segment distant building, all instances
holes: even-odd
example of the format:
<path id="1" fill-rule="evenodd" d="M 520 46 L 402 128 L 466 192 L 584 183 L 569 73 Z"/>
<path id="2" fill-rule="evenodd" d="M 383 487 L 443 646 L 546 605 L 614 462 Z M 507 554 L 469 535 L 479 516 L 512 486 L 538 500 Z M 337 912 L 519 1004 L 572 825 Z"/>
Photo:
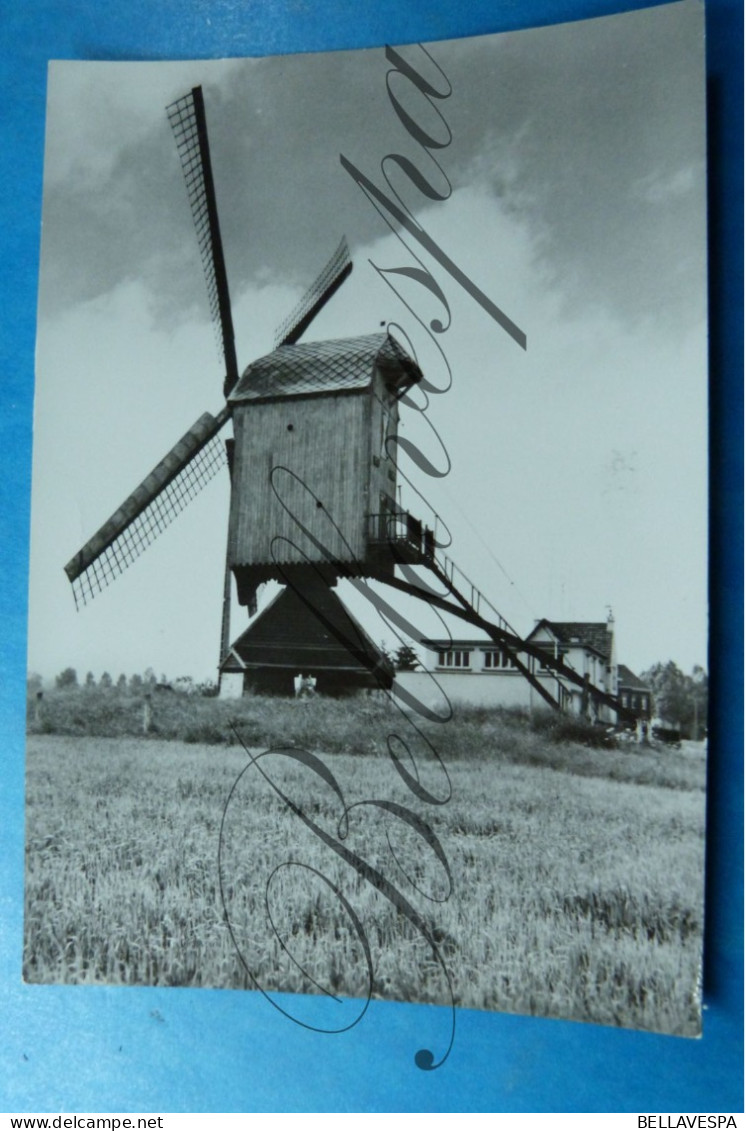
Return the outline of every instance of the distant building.
<path id="1" fill-rule="evenodd" d="M 488 640 L 481 639 L 434 639 L 421 641 L 425 650 L 424 671 L 402 671 L 397 673 L 395 686 L 402 687 L 429 702 L 434 696 L 435 690 L 430 673 L 434 674 L 450 701 L 480 706 L 529 706 L 532 689 L 507 652 Z"/>
<path id="2" fill-rule="evenodd" d="M 631 710 L 640 722 L 650 723 L 655 712 L 653 692 L 651 688 L 646 685 L 628 668 L 624 665 L 620 664 L 618 668 L 618 696 L 621 706 Z"/>
<path id="3" fill-rule="evenodd" d="M 529 708 L 545 706 L 545 701 L 520 671 L 507 650 L 484 638 L 476 639 L 435 639 L 423 641 L 426 672 L 399 672 L 395 684 L 429 704 L 434 697 L 433 675 L 450 701 L 473 705 Z M 619 703 L 641 713 L 638 717 L 650 719 L 652 695 L 629 669 L 617 663 L 613 616 L 605 622 L 570 622 L 541 619 L 524 640 L 571 667 L 586 683 L 614 697 L 620 696 L 620 671 L 626 676 L 623 691 L 629 701 Z M 559 680 L 549 664 L 543 665 L 540 659 L 523 654 L 520 658 L 535 676 L 560 703 L 564 711 L 604 723 L 617 723 L 616 712 L 608 705 L 598 703 L 585 687 Z"/>
<path id="4" fill-rule="evenodd" d="M 611 614 L 606 622 L 567 622 L 540 620 L 525 640 L 538 646 L 556 659 L 560 658 L 589 683 L 610 695 L 616 696 L 618 675 L 614 633 L 614 620 Z M 616 722 L 616 713 L 606 705 L 597 705 L 586 689 L 566 683 L 563 707 L 567 712 L 610 723 Z M 551 669 L 538 666 L 534 669 L 539 676 L 544 672 L 551 676 Z"/>

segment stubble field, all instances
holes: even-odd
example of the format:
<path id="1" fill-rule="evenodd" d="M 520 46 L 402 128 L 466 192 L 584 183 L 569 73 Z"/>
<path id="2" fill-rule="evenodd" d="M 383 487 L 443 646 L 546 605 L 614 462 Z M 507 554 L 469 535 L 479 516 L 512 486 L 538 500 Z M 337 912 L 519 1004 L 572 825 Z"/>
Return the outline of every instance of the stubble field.
<path id="1" fill-rule="evenodd" d="M 446 804 L 419 799 L 398 773 L 386 748 L 392 716 L 368 708 L 358 721 L 360 751 L 330 753 L 311 741 L 275 743 L 279 751 L 253 762 L 241 744 L 208 745 L 150 738 L 31 734 L 28 742 L 25 979 L 32 982 L 53 982 L 225 987 L 326 994 L 357 1010 L 365 996 L 445 1004 L 473 1008 L 558 1016 L 688 1035 L 699 1033 L 699 977 L 703 918 L 704 752 L 593 750 L 519 730 L 518 744 L 508 741 L 518 722 L 480 718 L 481 751 L 449 759 L 448 726 L 437 732 L 452 791 Z M 417 763 L 402 761 L 432 800 L 446 801 L 446 776 L 420 753 Z M 314 706 L 297 704 L 296 716 L 310 735 Z"/>

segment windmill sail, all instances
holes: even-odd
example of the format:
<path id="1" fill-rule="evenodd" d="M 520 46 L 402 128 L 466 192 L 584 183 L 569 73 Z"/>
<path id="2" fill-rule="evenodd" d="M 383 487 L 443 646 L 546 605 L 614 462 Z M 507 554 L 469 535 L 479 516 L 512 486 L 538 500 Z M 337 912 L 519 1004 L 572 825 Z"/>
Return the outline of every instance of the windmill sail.
<path id="1" fill-rule="evenodd" d="M 320 311 L 352 271 L 352 263 L 346 238 L 344 236 L 333 255 L 296 307 L 275 332 L 275 347 L 296 343 Z"/>
<path id="2" fill-rule="evenodd" d="M 214 190 L 203 97 L 201 87 L 195 87 L 187 94 L 169 106 L 167 112 L 176 141 L 198 240 L 212 317 L 220 332 L 221 344 L 226 370 L 224 393 L 228 395 L 237 382 L 238 372 L 228 286 Z"/>
<path id="3" fill-rule="evenodd" d="M 73 588 L 76 606 L 84 605 L 118 576 L 147 548 L 226 462 L 225 449 L 217 434 L 230 417 L 230 410 L 225 407 L 217 417 L 205 412 L 200 418 L 64 568 Z"/>

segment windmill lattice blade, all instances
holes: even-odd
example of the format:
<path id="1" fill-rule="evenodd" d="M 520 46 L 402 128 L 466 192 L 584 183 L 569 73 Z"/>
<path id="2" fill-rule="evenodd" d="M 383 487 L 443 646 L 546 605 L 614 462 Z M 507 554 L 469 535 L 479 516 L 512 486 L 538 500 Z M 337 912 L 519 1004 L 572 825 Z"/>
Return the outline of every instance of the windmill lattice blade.
<path id="1" fill-rule="evenodd" d="M 225 391 L 226 397 L 236 383 L 238 374 L 229 294 L 215 198 L 203 100 L 201 87 L 197 87 L 167 108 L 167 113 L 176 141 L 197 236 L 207 288 L 212 318 L 220 334 L 220 343 L 226 368 Z"/>
<path id="2" fill-rule="evenodd" d="M 302 299 L 298 305 L 278 329 L 275 336 L 275 347 L 282 345 L 293 344 L 297 342 L 316 316 L 352 271 L 352 263 L 346 238 L 344 236 L 334 254 Z"/>
<path id="3" fill-rule="evenodd" d="M 105 588 L 141 554 L 198 493 L 226 462 L 225 449 L 217 434 L 230 417 L 230 410 L 226 408 L 216 418 L 206 412 L 65 567 L 65 571 L 73 587 L 76 608 L 86 604 Z"/>

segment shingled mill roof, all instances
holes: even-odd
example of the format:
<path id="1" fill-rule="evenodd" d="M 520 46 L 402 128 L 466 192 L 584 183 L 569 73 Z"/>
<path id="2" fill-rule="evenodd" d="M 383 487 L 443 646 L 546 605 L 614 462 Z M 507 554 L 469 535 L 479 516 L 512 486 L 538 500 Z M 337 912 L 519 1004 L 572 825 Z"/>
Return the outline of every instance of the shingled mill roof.
<path id="1" fill-rule="evenodd" d="M 371 383 L 376 367 L 381 369 L 387 382 L 395 386 L 401 384 L 410 385 L 421 379 L 421 372 L 416 364 L 386 331 L 374 334 L 345 339 L 285 345 L 252 363 L 245 371 L 229 399 L 230 405 L 254 400 L 366 389 Z"/>

